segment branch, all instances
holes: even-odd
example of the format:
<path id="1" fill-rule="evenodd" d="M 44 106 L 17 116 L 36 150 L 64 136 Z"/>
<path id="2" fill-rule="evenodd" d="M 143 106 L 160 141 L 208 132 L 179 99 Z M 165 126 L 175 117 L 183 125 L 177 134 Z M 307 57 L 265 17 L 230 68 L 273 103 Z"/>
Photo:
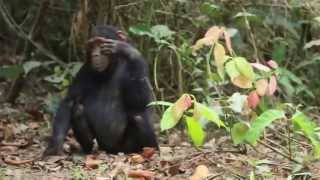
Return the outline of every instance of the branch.
<path id="1" fill-rule="evenodd" d="M 66 63 L 64 62 L 59 58 L 51 52 L 45 48 L 40 44 L 34 41 L 29 35 L 24 32 L 21 28 L 14 20 L 7 10 L 3 0 L 0 0 L 0 14 L 3 18 L 5 22 L 13 32 L 23 39 L 30 42 L 31 44 L 39 50 L 39 52 L 43 54 L 54 61 L 60 64 L 61 65 L 65 65 Z"/>

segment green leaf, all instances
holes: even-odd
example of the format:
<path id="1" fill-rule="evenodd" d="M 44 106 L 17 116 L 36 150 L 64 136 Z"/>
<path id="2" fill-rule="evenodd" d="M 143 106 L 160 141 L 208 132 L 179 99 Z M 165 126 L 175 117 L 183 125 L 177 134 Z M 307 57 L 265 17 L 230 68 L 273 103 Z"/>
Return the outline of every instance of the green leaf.
<path id="1" fill-rule="evenodd" d="M 19 77 L 19 75 L 23 73 L 23 69 L 22 66 L 18 65 L 11 65 L 13 66 L 0 67 L 0 77 L 5 78 L 11 79 L 15 79 Z"/>
<path id="2" fill-rule="evenodd" d="M 279 42 L 281 43 L 275 43 L 273 48 L 272 55 L 272 59 L 279 63 L 280 64 L 285 60 L 287 45 L 285 42 L 281 41 Z"/>
<path id="3" fill-rule="evenodd" d="M 316 134 L 316 124 L 303 113 L 299 111 L 297 111 L 293 116 L 292 118 L 295 129 L 296 130 L 301 130 L 306 137 L 310 140 L 314 148 L 314 151 L 316 158 L 320 158 L 320 142 Z"/>
<path id="4" fill-rule="evenodd" d="M 237 68 L 236 66 L 236 62 L 232 60 L 226 63 L 226 68 L 225 66 L 227 74 L 229 75 L 230 79 L 233 79 L 239 76 L 240 74 L 240 73 Z"/>
<path id="5" fill-rule="evenodd" d="M 237 145 L 243 142 L 244 141 L 246 136 L 249 129 L 248 125 L 244 123 L 239 122 L 239 123 L 234 124 L 231 130 L 231 134 L 232 138 L 234 144 Z"/>
<path id="6" fill-rule="evenodd" d="M 244 17 L 256 17 L 256 15 L 251 13 L 245 12 L 239 12 L 234 16 L 233 17 L 233 18 Z"/>
<path id="7" fill-rule="evenodd" d="M 81 68 L 83 64 L 82 62 L 73 62 L 75 63 L 70 63 L 71 69 L 70 67 L 70 71 L 69 69 L 71 75 L 74 77 L 75 77 L 77 73 L 78 73 Z"/>
<path id="8" fill-rule="evenodd" d="M 255 145 L 257 144 L 257 140 L 258 140 L 261 134 L 265 129 L 268 126 L 275 120 L 277 119 L 284 118 L 285 116 L 284 112 L 279 110 L 271 110 L 273 109 L 263 112 L 251 125 L 251 127 L 247 134 L 245 138 L 250 144 Z"/>
<path id="9" fill-rule="evenodd" d="M 25 74 L 27 74 L 32 70 L 35 68 L 39 67 L 40 65 L 41 67 L 41 62 L 37 61 L 28 61 L 24 63 L 23 66 L 23 67 Z"/>
<path id="10" fill-rule="evenodd" d="M 132 26 L 129 28 L 129 32 L 136 35 L 141 36 L 142 36 L 146 35 L 151 37 L 152 36 L 151 32 L 151 28 L 148 26 L 144 24 L 139 24 L 141 25 Z"/>
<path id="11" fill-rule="evenodd" d="M 174 103 L 163 101 L 155 101 L 150 103 L 146 106 L 160 105 L 167 106 L 172 106 L 173 104 Z"/>
<path id="12" fill-rule="evenodd" d="M 171 107 L 167 108 L 162 117 L 161 122 L 160 120 L 160 125 L 161 131 L 167 130 L 172 128 L 180 121 L 176 121 L 173 116 L 172 110 L 173 106 L 169 106 Z"/>
<path id="13" fill-rule="evenodd" d="M 152 27 L 151 28 L 151 32 L 153 36 L 157 39 L 170 39 L 175 32 L 170 30 L 168 27 L 169 26 L 163 25 L 156 25 Z"/>
<path id="14" fill-rule="evenodd" d="M 224 123 L 220 119 L 217 113 L 212 109 L 200 103 L 196 102 L 195 101 L 195 106 L 193 107 L 198 108 L 193 111 L 198 111 L 202 116 L 203 117 L 210 121 L 214 122 L 218 127 L 226 127 Z"/>
<path id="15" fill-rule="evenodd" d="M 240 74 L 244 75 L 247 79 L 252 80 L 253 80 L 255 75 L 252 67 L 250 63 L 248 63 L 248 62 L 245 58 L 241 57 L 235 57 L 233 58 L 232 58 L 235 62 L 236 67 L 238 71 L 239 73 L 240 71 Z"/>
<path id="16" fill-rule="evenodd" d="M 203 130 L 201 126 L 200 121 L 194 119 L 194 118 L 186 116 L 186 121 L 188 129 L 188 133 L 191 138 L 193 142 L 196 146 L 201 146 L 203 144 L 205 136 L 205 132 Z"/>

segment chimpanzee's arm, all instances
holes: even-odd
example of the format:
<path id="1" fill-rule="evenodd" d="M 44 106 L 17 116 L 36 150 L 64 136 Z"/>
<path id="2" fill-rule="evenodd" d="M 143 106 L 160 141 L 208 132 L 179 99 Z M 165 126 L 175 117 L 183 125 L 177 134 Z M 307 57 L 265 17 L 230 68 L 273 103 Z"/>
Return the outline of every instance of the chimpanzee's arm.
<path id="1" fill-rule="evenodd" d="M 139 111 L 139 110 L 143 111 L 146 109 L 146 105 L 151 102 L 151 87 L 148 76 L 148 69 L 146 64 L 144 60 L 139 51 L 132 46 L 127 42 L 110 39 L 105 39 L 101 47 L 102 49 L 102 53 L 107 54 L 112 54 L 121 61 L 125 61 L 126 66 L 125 71 L 120 83 L 121 83 L 124 104 L 130 110 Z"/>
<path id="2" fill-rule="evenodd" d="M 75 102 L 74 102 L 76 98 L 81 98 L 82 95 L 83 97 L 83 87 L 85 87 L 84 82 L 86 82 L 86 79 L 84 79 L 86 75 L 87 67 L 83 67 L 79 72 L 73 83 L 68 90 L 68 92 L 66 96 L 61 102 L 54 118 L 53 124 L 52 135 L 50 138 L 47 148 L 43 154 L 43 156 L 54 155 L 61 153 L 63 147 L 64 139 L 70 127 L 71 123 L 72 109 L 74 105 Z"/>
<path id="3" fill-rule="evenodd" d="M 70 127 L 71 110 L 73 105 L 73 100 L 68 97 L 67 97 L 61 102 L 53 122 L 53 126 L 52 135 L 49 141 L 48 146 L 43 155 L 45 156 L 58 154 L 62 152 L 63 145 L 65 136 L 66 136 L 67 132 Z"/>
<path id="4" fill-rule="evenodd" d="M 140 53 L 140 52 L 130 45 L 127 45 L 123 51 L 122 55 L 126 62 L 126 74 L 124 77 L 122 84 L 122 89 L 125 106 L 128 106 L 130 110 L 144 111 L 148 107 L 146 107 L 151 101 L 152 90 L 148 75 L 148 68 L 146 63 Z"/>

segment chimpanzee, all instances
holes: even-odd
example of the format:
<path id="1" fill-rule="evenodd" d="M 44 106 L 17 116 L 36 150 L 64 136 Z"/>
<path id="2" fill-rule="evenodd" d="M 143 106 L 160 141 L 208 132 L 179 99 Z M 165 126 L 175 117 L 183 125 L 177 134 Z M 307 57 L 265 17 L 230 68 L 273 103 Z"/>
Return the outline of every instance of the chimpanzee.
<path id="1" fill-rule="evenodd" d="M 69 88 L 66 96 L 62 101 L 59 107 L 53 122 L 53 132 L 47 148 L 44 153 L 44 156 L 57 154 L 61 153 L 64 139 L 69 128 L 73 129 L 75 137 L 82 147 L 84 153 L 89 153 L 93 147 L 93 141 L 95 138 L 100 148 L 109 153 L 116 153 L 120 152 L 129 153 L 137 152 L 141 151 L 143 147 L 153 147 L 157 149 L 158 145 L 152 125 L 150 121 L 151 115 L 151 111 L 147 106 L 151 101 L 151 88 L 148 76 L 148 70 L 147 66 L 138 50 L 128 43 L 126 38 L 123 33 L 112 26 L 99 25 L 94 27 L 91 33 L 91 37 L 88 42 L 88 46 L 87 50 L 88 58 L 76 76 L 72 84 Z"/>

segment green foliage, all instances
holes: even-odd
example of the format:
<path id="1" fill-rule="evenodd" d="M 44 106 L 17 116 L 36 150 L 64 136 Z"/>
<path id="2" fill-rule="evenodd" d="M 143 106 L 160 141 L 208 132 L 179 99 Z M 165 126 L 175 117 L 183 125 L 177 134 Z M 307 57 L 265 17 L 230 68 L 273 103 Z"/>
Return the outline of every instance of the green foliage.
<path id="1" fill-rule="evenodd" d="M 296 131 L 302 131 L 305 136 L 310 140 L 314 148 L 314 153 L 316 158 L 320 158 L 320 142 L 319 138 L 316 134 L 316 131 L 317 125 L 303 113 L 299 111 L 298 111 L 293 115 L 292 120 Z"/>
<path id="2" fill-rule="evenodd" d="M 22 67 L 19 65 L 11 65 L 13 66 L 8 66 L 0 67 L 0 79 L 1 77 L 4 78 L 11 79 L 15 79 L 19 77 L 19 75 L 23 73 L 23 67 Z"/>
<path id="3" fill-rule="evenodd" d="M 261 135 L 261 134 L 265 129 L 267 127 L 276 119 L 285 118 L 284 112 L 279 110 L 272 110 L 272 109 L 264 112 L 256 119 L 252 122 L 251 126 L 245 137 L 245 140 L 254 145 L 257 144 L 257 141 Z"/>

